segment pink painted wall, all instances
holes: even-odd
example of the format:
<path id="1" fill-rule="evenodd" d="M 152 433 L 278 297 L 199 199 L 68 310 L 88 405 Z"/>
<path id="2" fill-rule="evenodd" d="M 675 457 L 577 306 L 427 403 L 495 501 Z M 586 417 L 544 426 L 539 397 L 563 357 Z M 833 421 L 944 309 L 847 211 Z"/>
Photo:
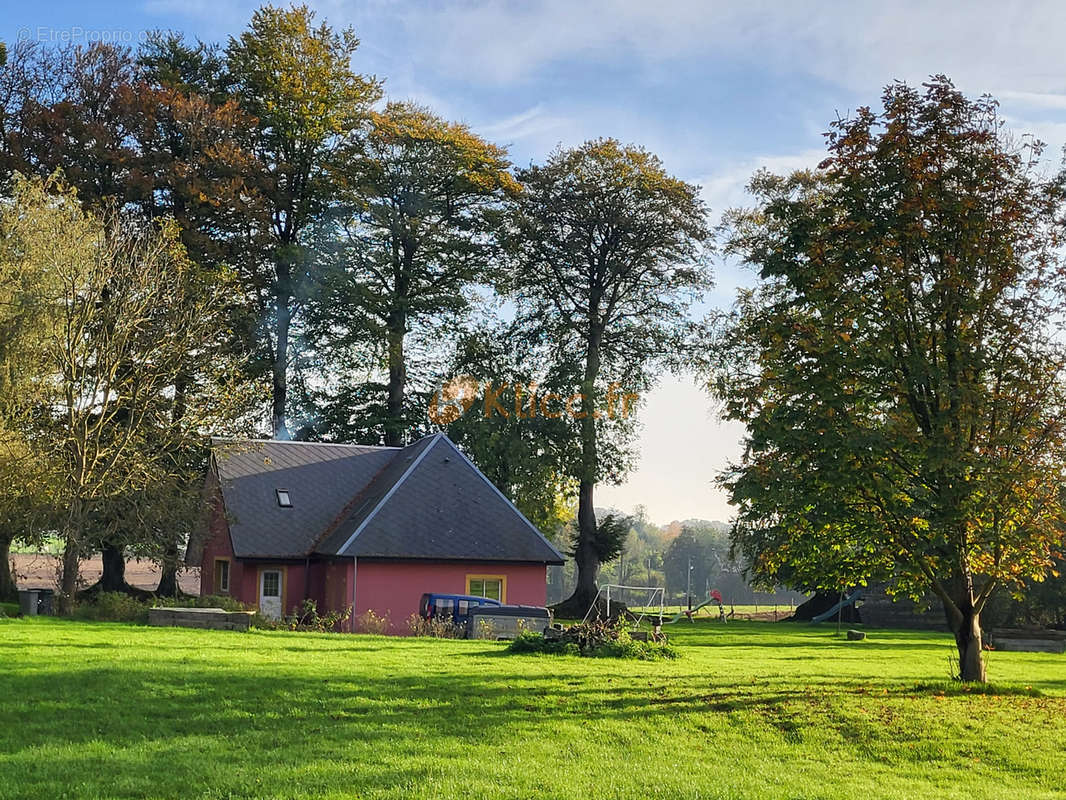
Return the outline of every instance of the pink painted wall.
<path id="1" fill-rule="evenodd" d="M 541 564 L 508 564 L 476 562 L 389 561 L 373 561 L 359 559 L 355 568 L 355 617 L 369 609 L 382 616 L 388 615 L 391 633 L 404 634 L 408 632 L 407 621 L 410 616 L 417 613 L 421 596 L 425 592 L 465 594 L 468 575 L 503 575 L 507 577 L 505 603 L 544 606 L 546 602 L 546 567 Z"/>
<path id="2" fill-rule="evenodd" d="M 202 555 L 200 577 L 201 581 L 200 592 L 201 596 L 215 594 L 215 559 L 220 558 L 230 558 L 230 594 L 243 602 L 249 602 L 244 600 L 242 580 L 244 571 L 240 562 L 234 558 L 228 527 L 222 507 L 222 501 L 216 479 L 213 486 L 209 486 L 211 507 L 208 525 L 209 537 L 205 543 Z M 251 602 L 255 602 L 254 592 Z M 209 481 L 213 478 L 212 472 Z"/>
<path id="3" fill-rule="evenodd" d="M 228 594 L 243 603 L 253 606 L 258 605 L 259 577 L 259 567 L 264 566 L 277 567 L 283 569 L 283 613 L 288 614 L 302 605 L 305 587 L 305 565 L 303 561 L 274 562 L 243 560 L 234 557 L 228 526 L 222 508 L 221 498 L 215 489 L 209 520 L 209 537 L 204 546 L 201 562 L 200 584 L 200 595 L 215 595 L 215 560 L 219 558 L 230 558 L 230 582 Z M 325 564 L 312 564 L 310 585 L 313 591 L 324 584 L 322 580 L 316 580 L 315 568 L 319 568 L 319 576 L 324 578 Z M 321 610 L 323 598 L 320 593 L 309 595 L 318 602 Z"/>

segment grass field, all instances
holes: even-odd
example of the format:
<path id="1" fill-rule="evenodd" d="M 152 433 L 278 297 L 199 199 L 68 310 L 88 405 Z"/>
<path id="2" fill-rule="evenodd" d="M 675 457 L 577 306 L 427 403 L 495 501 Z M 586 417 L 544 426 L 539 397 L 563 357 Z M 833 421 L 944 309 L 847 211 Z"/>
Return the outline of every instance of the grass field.
<path id="1" fill-rule="evenodd" d="M 945 635 L 874 631 L 864 643 L 834 639 L 831 628 L 758 623 L 676 625 L 670 633 L 683 654 L 679 661 L 647 663 L 506 654 L 500 643 L 263 632 L 239 633 L 43 620 L 0 620 L 0 798 L 598 798 L 862 798 L 1058 798 L 1066 776 L 1066 655 L 991 653 L 989 670 L 995 691 L 969 692 L 947 681 L 953 647 Z"/>

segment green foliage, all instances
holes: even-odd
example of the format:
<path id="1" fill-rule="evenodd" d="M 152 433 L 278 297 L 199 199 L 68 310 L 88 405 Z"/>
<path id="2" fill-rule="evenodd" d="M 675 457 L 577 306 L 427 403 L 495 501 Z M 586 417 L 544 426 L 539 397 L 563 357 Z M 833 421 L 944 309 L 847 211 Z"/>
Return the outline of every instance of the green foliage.
<path id="1" fill-rule="evenodd" d="M 279 7 L 265 6 L 255 11 L 246 31 L 229 41 L 225 52 L 232 90 L 241 111 L 256 122 L 250 136 L 250 148 L 261 166 L 253 183 L 256 194 L 264 199 L 265 216 L 253 215 L 249 225 L 265 224 L 266 239 L 255 253 L 258 258 L 245 265 L 244 283 L 260 313 L 258 332 L 260 351 L 272 372 L 272 426 L 276 436 L 289 438 L 287 423 L 291 342 L 322 270 L 312 240 L 347 182 L 343 170 L 356 155 L 370 106 L 381 94 L 378 82 L 353 71 L 351 62 L 359 43 L 350 27 L 337 32 L 325 23 L 314 25 L 314 13 L 306 6 Z M 249 209 L 239 201 L 230 211 L 243 218 Z"/>
<path id="2" fill-rule="evenodd" d="M 420 106 L 391 101 L 383 111 L 370 113 L 371 126 L 359 156 L 346 165 L 349 187 L 337 212 L 339 231 L 335 257 L 311 314 L 324 372 L 335 377 L 326 387 L 319 378 L 309 395 L 317 420 L 306 435 L 352 438 L 352 413 L 359 415 L 360 434 L 392 445 L 403 443 L 411 431 L 425 425 L 426 405 L 423 394 L 407 397 L 412 388 L 425 390 L 434 371 L 431 356 L 449 338 L 467 310 L 469 289 L 476 284 L 491 285 L 499 279 L 493 261 L 500 204 L 517 190 L 504 149 L 483 140 L 463 124 L 446 121 Z"/>
<path id="3" fill-rule="evenodd" d="M 119 592 L 100 592 L 91 601 L 79 603 L 75 608 L 74 614 L 77 619 L 104 622 L 130 622 L 140 624 L 147 624 L 148 620 L 149 604 L 127 594 Z"/>
<path id="4" fill-rule="evenodd" d="M 255 10 L 247 30 L 229 41 L 226 51 L 227 65 L 243 108 L 256 119 L 260 132 L 259 147 L 273 159 L 287 155 L 291 161 L 284 167 L 316 180 L 321 177 L 309 174 L 323 154 L 321 149 L 347 143 L 365 119 L 367 105 L 378 97 L 380 90 L 377 82 L 352 72 L 351 62 L 359 43 L 351 27 L 336 32 L 326 23 L 314 24 L 315 13 L 305 5 L 286 8 L 267 5 Z M 301 200 L 311 204 L 322 200 L 314 190 Z M 286 191 L 284 184 L 279 182 L 278 191 Z M 312 206 L 300 210 L 310 212 Z"/>
<path id="5" fill-rule="evenodd" d="M 65 545 L 60 607 L 73 601 L 79 558 L 118 530 L 136 527 L 144 540 L 162 535 L 174 550 L 174 531 L 189 530 L 199 494 L 193 476 L 202 473 L 203 431 L 227 426 L 248 407 L 239 368 L 218 349 L 226 337 L 232 285 L 220 280 L 209 281 L 189 260 L 173 223 L 154 224 L 119 213 L 96 214 L 82 210 L 74 193 L 58 182 L 18 179 L 13 200 L 0 210 L 0 275 L 50 275 L 47 283 L 27 279 L 22 285 L 48 311 L 31 391 L 22 391 L 18 433 L 31 446 L 27 469 L 43 475 L 34 485 L 46 491 Z"/>
<path id="6" fill-rule="evenodd" d="M 507 645 L 510 652 L 523 654 L 534 653 L 545 653 L 555 655 L 581 656 L 581 650 L 576 642 L 567 642 L 560 639 L 546 639 L 543 634 L 530 631 L 522 631 Z"/>
<path id="7" fill-rule="evenodd" d="M 383 615 L 379 615 L 372 609 L 367 610 L 355 618 L 355 628 L 357 632 L 366 634 L 383 635 L 389 632 L 391 625 L 388 614 Z"/>
<path id="8" fill-rule="evenodd" d="M 1027 627 L 1034 626 L 1066 630 L 1066 564 L 1060 561 L 1044 579 L 1029 581 L 1023 589 L 1010 593 L 1001 590 L 992 597 L 983 616 L 985 627 Z"/>
<path id="9" fill-rule="evenodd" d="M 251 620 L 251 627 L 265 630 L 334 633 L 341 631 L 341 625 L 351 618 L 351 607 L 338 611 L 332 611 L 325 614 L 319 614 L 316 601 L 306 598 L 299 608 L 295 608 L 291 614 L 284 615 L 279 619 L 272 619 L 256 611 Z"/>
<path id="10" fill-rule="evenodd" d="M 531 414 L 526 396 L 532 386 L 539 392 L 553 391 L 537 350 L 527 348 L 521 336 L 511 327 L 486 321 L 459 336 L 448 371 L 450 378 L 434 396 L 436 421 L 492 482 L 542 531 L 554 541 L 562 541 L 573 520 L 576 483 L 568 473 L 567 462 L 574 456 L 574 443 L 567 421 L 542 414 L 535 404 Z M 501 392 L 502 413 L 484 414 L 484 393 L 486 384 Z M 481 396 L 473 396 L 475 383 Z M 470 398 L 458 395 L 469 390 Z"/>
<path id="11" fill-rule="evenodd" d="M 580 451 L 566 461 L 567 474 L 578 484 L 578 587 L 572 599 L 577 606 L 592 601 L 601 546 L 594 508 L 594 486 L 601 481 L 620 482 L 631 465 L 635 415 L 602 413 L 609 392 L 636 397 L 651 386 L 656 367 L 677 362 L 689 343 L 688 304 L 711 284 L 706 259 L 710 235 L 698 187 L 668 175 L 659 159 L 647 150 L 602 138 L 571 149 L 556 149 L 545 164 L 516 171 L 522 188 L 508 217 L 507 245 L 511 260 L 507 286 L 517 301 L 517 326 L 531 342 L 544 343 L 552 381 L 580 395 L 575 413 L 566 416 Z"/>
<path id="12" fill-rule="evenodd" d="M 515 653 L 544 653 L 556 655 L 573 655 L 594 658 L 611 658 L 650 661 L 679 658 L 681 652 L 666 642 L 665 637 L 659 641 L 645 641 L 633 638 L 627 625 L 617 620 L 605 621 L 595 620 L 590 622 L 571 625 L 556 635 L 550 636 L 523 630 L 508 646 L 509 651 Z"/>
<path id="13" fill-rule="evenodd" d="M 761 282 L 742 294 L 719 330 L 712 382 L 728 418 L 748 425 L 744 456 L 721 477 L 739 511 L 736 538 L 763 577 L 831 590 L 880 578 L 914 597 L 931 588 L 943 602 L 958 633 L 964 678 L 980 677 L 980 644 L 973 622 L 994 590 L 1045 574 L 1062 548 L 1065 516 L 1062 490 L 1066 427 L 1065 349 L 1057 332 L 1063 310 L 1062 275 L 1055 257 L 1059 191 L 1035 171 L 1040 145 L 1008 138 L 991 98 L 968 99 L 939 77 L 919 91 L 898 83 L 885 89 L 883 112 L 865 110 L 833 124 L 823 169 L 781 177 L 758 173 L 751 183 L 760 207 L 731 215 L 729 249 L 759 269 Z"/>
<path id="14" fill-rule="evenodd" d="M 705 597 L 708 589 L 715 588 L 715 580 L 720 574 L 720 566 L 728 551 L 728 542 L 725 534 L 710 528 L 696 528 L 685 526 L 677 537 L 670 542 L 663 557 L 663 564 L 667 583 L 674 593 L 685 591 L 689 585 L 695 598 Z M 692 568 L 689 575 L 690 563 Z"/>
<path id="15" fill-rule="evenodd" d="M 15 617 L 20 614 L 20 607 L 18 603 L 0 602 L 0 616 Z"/>
<path id="16" fill-rule="evenodd" d="M 284 619 L 286 629 L 293 631 L 338 632 L 343 624 L 350 619 L 352 611 L 351 607 L 338 611 L 331 611 L 324 614 L 319 613 L 316 600 L 305 599 L 300 608 Z"/>
<path id="17" fill-rule="evenodd" d="M 610 512 L 597 521 L 596 533 L 591 545 L 596 557 L 601 564 L 606 564 L 618 558 L 632 529 L 632 519 L 627 515 Z M 573 534 L 572 547 L 570 555 L 575 556 L 581 541 L 580 533 L 576 530 Z"/>

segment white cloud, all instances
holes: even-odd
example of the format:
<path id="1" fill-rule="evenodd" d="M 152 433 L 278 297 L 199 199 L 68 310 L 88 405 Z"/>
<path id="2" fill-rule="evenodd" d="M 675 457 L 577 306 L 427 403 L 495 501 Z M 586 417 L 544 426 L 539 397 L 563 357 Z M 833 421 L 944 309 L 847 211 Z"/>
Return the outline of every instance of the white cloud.
<path id="1" fill-rule="evenodd" d="M 498 120 L 475 126 L 476 130 L 487 138 L 502 142 L 511 142 L 533 138 L 542 139 L 554 135 L 558 137 L 562 132 L 573 127 L 571 121 L 566 118 L 547 113 L 543 104 L 539 103 L 534 106 L 516 114 Z"/>
<path id="2" fill-rule="evenodd" d="M 1066 22 L 1066 4 L 1047 2 L 974 2 L 965 6 L 944 2 L 853 2 L 846 4 L 773 3 L 762 0 L 746 3 L 669 0 L 649 4 L 643 0 L 544 0 L 522 3 L 478 0 L 455 5 L 391 6 L 407 37 L 420 43 L 423 56 L 453 77 L 485 85 L 503 85 L 532 78 L 539 69 L 559 60 L 656 63 L 684 57 L 731 57 L 778 71 L 811 75 L 837 85 L 866 91 L 896 78 L 918 81 L 932 73 L 945 72 L 971 91 L 1000 87 L 1037 94 L 1063 92 L 1066 82 L 1061 66 L 1061 33 Z"/>
<path id="3" fill-rule="evenodd" d="M 1002 90 L 989 92 L 996 98 L 1002 102 L 1007 102 L 1013 107 L 1041 110 L 1066 111 L 1066 93 L 1048 93 Z"/>

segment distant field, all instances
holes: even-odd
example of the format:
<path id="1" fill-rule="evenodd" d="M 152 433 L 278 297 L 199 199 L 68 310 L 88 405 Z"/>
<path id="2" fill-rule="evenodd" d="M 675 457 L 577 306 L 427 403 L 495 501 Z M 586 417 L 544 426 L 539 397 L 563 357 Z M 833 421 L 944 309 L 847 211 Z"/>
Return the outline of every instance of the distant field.
<path id="1" fill-rule="evenodd" d="M 872 631 L 864 643 L 833 638 L 832 628 L 785 624 L 696 622 L 668 629 L 683 655 L 677 662 L 653 663 L 507 655 L 501 643 L 262 632 L 215 632 L 43 620 L 0 620 L 0 798 L 594 798 L 945 799 L 1060 797 L 1066 768 L 1066 655 L 991 653 L 989 671 L 996 688 L 988 693 L 969 692 L 947 681 L 953 647 L 948 637 L 934 634 Z"/>
<path id="2" fill-rule="evenodd" d="M 20 588 L 55 588 L 57 580 L 59 557 L 45 553 L 16 553 L 11 557 Z M 161 571 L 157 564 L 145 559 L 128 559 L 126 565 L 125 577 L 128 583 L 136 587 L 151 591 L 158 587 Z M 102 572 L 102 559 L 98 556 L 82 560 L 80 568 L 80 576 L 85 585 L 90 585 L 98 580 Z M 200 583 L 199 567 L 180 569 L 178 578 L 181 591 L 191 594 L 199 594 Z"/>

